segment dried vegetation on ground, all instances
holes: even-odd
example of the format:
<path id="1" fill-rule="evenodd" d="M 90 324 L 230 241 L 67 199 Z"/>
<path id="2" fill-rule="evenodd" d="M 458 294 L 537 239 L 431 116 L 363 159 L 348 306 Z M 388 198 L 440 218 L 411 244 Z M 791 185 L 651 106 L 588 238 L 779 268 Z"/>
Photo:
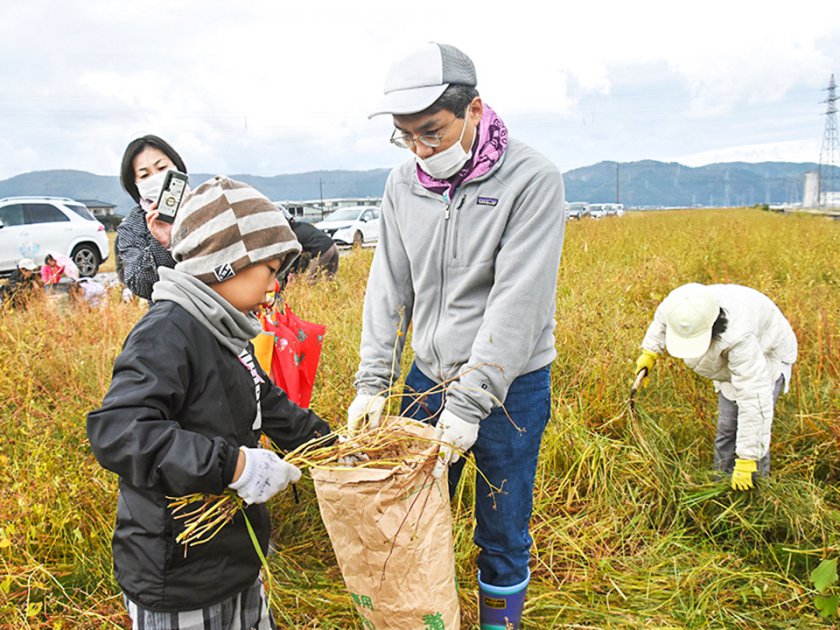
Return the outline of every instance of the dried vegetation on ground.
<path id="1" fill-rule="evenodd" d="M 837 265 L 840 223 L 809 216 L 781 216 L 752 209 L 647 213 L 569 223 L 558 289 L 557 359 L 553 369 L 553 419 L 545 435 L 535 491 L 533 575 L 524 617 L 530 628 L 690 627 L 783 628 L 821 626 L 808 576 L 821 559 L 840 556 L 840 421 L 840 276 Z M 85 438 L 85 413 L 100 404 L 124 336 L 144 311 L 143 305 L 122 303 L 115 297 L 105 309 L 73 309 L 61 302 L 45 302 L 24 312 L 3 312 L 0 333 L 0 628 L 121 628 L 126 621 L 111 570 L 110 541 L 117 481 L 94 461 Z M 659 360 L 651 386 L 639 393 L 634 415 L 627 402 L 637 348 L 655 307 L 671 288 L 688 281 L 745 283 L 770 295 L 790 320 L 801 344 L 791 390 L 776 406 L 772 477 L 751 495 L 734 495 L 710 475 L 716 404 L 712 388 L 675 360 Z M 358 624 L 318 513 L 310 479 L 299 483 L 299 503 L 288 493 L 272 502 L 277 552 L 268 557 L 274 580 L 273 605 L 282 628 L 350 628 Z M 292 285 L 287 297 L 298 315 L 328 325 L 312 407 L 337 427 L 342 424 L 358 359 L 361 309 L 371 252 L 363 250 L 344 256 L 336 282 Z M 454 503 L 457 569 L 466 628 L 476 620 L 471 506 L 472 486 L 467 482 Z"/>

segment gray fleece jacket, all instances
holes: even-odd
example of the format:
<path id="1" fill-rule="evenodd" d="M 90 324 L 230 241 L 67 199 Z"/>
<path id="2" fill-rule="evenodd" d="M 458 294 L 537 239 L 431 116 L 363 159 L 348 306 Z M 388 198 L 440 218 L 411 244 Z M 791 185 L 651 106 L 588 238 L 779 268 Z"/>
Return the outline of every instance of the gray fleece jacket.
<path id="1" fill-rule="evenodd" d="M 511 138 L 501 158 L 488 173 L 459 187 L 450 199 L 425 189 L 417 179 L 413 158 L 391 171 L 382 202 L 379 240 L 371 268 L 365 297 L 360 362 L 355 384 L 359 393 L 381 394 L 397 380 L 404 341 L 409 324 L 413 324 L 412 345 L 417 366 L 427 377 L 447 385 L 447 409 L 464 420 L 478 422 L 504 401 L 511 382 L 519 376 L 548 365 L 555 358 L 554 337 L 557 277 L 564 235 L 564 194 L 561 174 L 550 161 L 526 145 Z"/>

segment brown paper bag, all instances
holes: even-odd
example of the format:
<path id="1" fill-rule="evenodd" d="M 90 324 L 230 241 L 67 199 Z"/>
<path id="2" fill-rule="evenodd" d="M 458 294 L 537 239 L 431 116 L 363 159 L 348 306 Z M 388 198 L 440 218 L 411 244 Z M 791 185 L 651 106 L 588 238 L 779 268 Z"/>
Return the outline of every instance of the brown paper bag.
<path id="1" fill-rule="evenodd" d="M 446 475 L 437 481 L 431 477 L 439 445 L 422 441 L 401 465 L 391 469 L 359 468 L 344 470 L 311 470 L 322 518 L 330 537 L 341 572 L 365 628 L 411 630 L 447 630 L 460 628 L 460 614 L 455 573 L 451 515 Z M 406 418 L 387 418 L 386 426 L 397 424 L 413 434 L 429 439 L 434 437 L 434 428 Z"/>

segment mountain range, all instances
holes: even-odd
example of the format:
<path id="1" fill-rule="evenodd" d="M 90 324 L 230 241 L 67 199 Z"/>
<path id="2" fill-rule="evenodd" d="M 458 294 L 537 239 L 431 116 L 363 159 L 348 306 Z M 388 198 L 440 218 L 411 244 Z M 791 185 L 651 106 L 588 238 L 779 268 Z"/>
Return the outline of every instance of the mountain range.
<path id="1" fill-rule="evenodd" d="M 794 203 L 802 201 L 803 177 L 806 172 L 819 170 L 816 163 L 765 162 L 759 163 L 733 162 L 691 167 L 676 163 L 645 160 L 633 162 L 602 162 L 564 172 L 567 201 L 620 202 L 627 207 L 719 207 Z M 324 198 L 381 197 L 389 169 L 375 169 L 364 171 L 335 170 L 276 175 L 270 177 L 234 173 L 229 176 L 253 186 L 274 201 L 310 200 Z M 126 214 L 134 204 L 122 189 L 117 176 L 104 176 L 76 170 L 50 170 L 25 173 L 0 181 L 0 197 L 27 195 L 50 195 L 114 203 L 117 214 Z M 191 181 L 200 182 L 210 178 L 211 174 L 190 174 Z M 840 169 L 836 169 L 835 179 L 840 179 Z"/>

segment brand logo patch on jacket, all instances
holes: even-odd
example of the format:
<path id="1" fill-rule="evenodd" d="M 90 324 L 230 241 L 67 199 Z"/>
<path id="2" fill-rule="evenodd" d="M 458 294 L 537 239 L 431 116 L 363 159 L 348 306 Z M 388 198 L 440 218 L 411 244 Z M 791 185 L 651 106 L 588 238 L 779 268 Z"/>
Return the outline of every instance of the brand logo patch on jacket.
<path id="1" fill-rule="evenodd" d="M 496 206 L 498 202 L 498 199 L 489 197 L 485 197 L 479 196 L 477 199 L 477 205 Z"/>

